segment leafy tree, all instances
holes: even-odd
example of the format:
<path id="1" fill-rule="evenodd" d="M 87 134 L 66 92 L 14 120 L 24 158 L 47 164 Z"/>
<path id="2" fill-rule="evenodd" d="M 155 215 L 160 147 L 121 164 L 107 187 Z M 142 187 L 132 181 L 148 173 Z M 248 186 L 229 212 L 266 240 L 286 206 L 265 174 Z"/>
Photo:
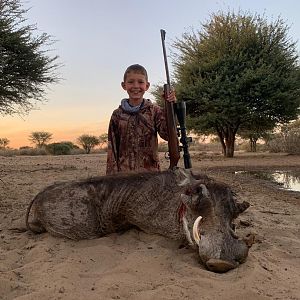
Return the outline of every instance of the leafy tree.
<path id="1" fill-rule="evenodd" d="M 92 149 L 97 145 L 99 144 L 99 140 L 96 136 L 84 134 L 85 135 L 82 135 L 77 139 L 78 143 L 82 146 L 86 153 L 87 154 L 89 154 Z"/>
<path id="2" fill-rule="evenodd" d="M 164 97 L 163 96 L 164 92 L 164 88 L 163 87 L 164 83 L 160 83 L 162 84 L 154 84 L 153 87 L 150 92 L 154 97 L 157 104 L 158 105 L 161 107 L 164 107 L 165 103 Z M 176 84 L 177 83 L 173 81 L 172 83 L 171 81 L 171 86 L 175 86 Z"/>
<path id="3" fill-rule="evenodd" d="M 280 18 L 268 23 L 266 18 L 248 13 L 220 13 L 212 15 L 210 20 L 205 24 L 201 30 L 183 34 L 182 39 L 178 39 L 174 42 L 174 46 L 177 51 L 174 55 L 174 72 L 176 83 L 176 91 L 178 100 L 187 100 L 187 113 L 189 114 L 194 131 L 202 133 L 216 133 L 220 139 L 225 157 L 233 157 L 235 137 L 238 130 L 241 126 L 245 128 L 258 120 L 271 127 L 277 124 L 295 119 L 299 113 L 300 85 L 300 73 L 296 45 L 288 36 L 288 27 Z"/>
<path id="4" fill-rule="evenodd" d="M 238 131 L 238 135 L 244 139 L 248 139 L 249 141 L 250 147 L 250 151 L 252 152 L 256 152 L 256 150 L 257 140 L 261 138 L 264 139 L 268 138 L 268 137 L 270 133 L 274 128 L 274 124 L 264 119 L 258 119 L 256 120 L 250 120 L 252 121 L 248 123 L 246 122 L 242 123 Z"/>
<path id="5" fill-rule="evenodd" d="M 108 135 L 109 134 L 105 133 L 99 136 L 99 143 L 101 149 L 105 143 L 106 144 L 108 141 Z"/>
<path id="6" fill-rule="evenodd" d="M 250 147 L 250 151 L 252 152 L 256 152 L 257 148 L 257 143 L 258 139 L 263 137 L 263 133 L 265 132 L 261 132 L 255 131 L 246 130 L 238 134 L 244 139 L 248 139 L 249 141 Z"/>
<path id="7" fill-rule="evenodd" d="M 8 145 L 10 142 L 7 138 L 0 138 L 0 149 L 5 149 Z"/>
<path id="8" fill-rule="evenodd" d="M 48 132 L 40 131 L 36 131 L 38 132 L 32 132 L 29 137 L 29 139 L 32 143 L 36 145 L 37 148 L 41 148 L 46 146 L 46 145 L 52 138 L 52 134 Z"/>
<path id="9" fill-rule="evenodd" d="M 5 115 L 19 113 L 26 113 L 34 107 L 34 103 L 43 100 L 46 86 L 51 83 L 57 82 L 58 78 L 55 71 L 58 67 L 57 60 L 57 56 L 50 57 L 46 47 L 51 46 L 50 36 L 45 33 L 40 34 L 36 34 L 37 29 L 35 25 L 26 25 L 26 19 L 24 16 L 27 10 L 22 8 L 21 0 L 1 0 L 0 3 L 0 114 Z"/>

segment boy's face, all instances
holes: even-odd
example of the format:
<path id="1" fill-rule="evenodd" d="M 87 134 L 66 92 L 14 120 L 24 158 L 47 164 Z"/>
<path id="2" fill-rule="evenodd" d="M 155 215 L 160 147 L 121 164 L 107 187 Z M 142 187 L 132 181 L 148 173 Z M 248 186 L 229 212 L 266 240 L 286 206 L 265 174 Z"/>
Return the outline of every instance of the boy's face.
<path id="1" fill-rule="evenodd" d="M 151 84 L 147 81 L 146 76 L 140 73 L 133 72 L 129 72 L 126 77 L 125 81 L 121 83 L 122 88 L 127 91 L 130 100 L 134 103 L 138 103 L 142 101 L 144 93 L 149 89 L 150 85 Z"/>

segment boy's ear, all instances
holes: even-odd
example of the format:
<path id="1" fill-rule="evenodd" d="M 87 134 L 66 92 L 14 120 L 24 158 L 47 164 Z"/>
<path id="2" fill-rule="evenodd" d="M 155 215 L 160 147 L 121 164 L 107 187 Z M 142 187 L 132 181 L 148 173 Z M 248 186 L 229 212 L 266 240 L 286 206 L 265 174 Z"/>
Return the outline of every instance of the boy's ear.
<path id="1" fill-rule="evenodd" d="M 146 86 L 146 90 L 148 90 L 150 86 L 150 82 L 147 82 Z"/>
<path id="2" fill-rule="evenodd" d="M 124 90 L 126 90 L 125 82 L 121 82 L 121 85 Z"/>

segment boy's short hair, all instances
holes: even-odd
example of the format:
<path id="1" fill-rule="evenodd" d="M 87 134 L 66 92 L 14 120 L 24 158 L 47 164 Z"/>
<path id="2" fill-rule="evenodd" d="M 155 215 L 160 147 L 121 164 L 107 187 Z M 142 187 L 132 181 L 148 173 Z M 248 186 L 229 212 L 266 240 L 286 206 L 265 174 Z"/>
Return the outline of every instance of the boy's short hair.
<path id="1" fill-rule="evenodd" d="M 142 66 L 138 64 L 132 64 L 134 65 L 130 65 L 126 70 L 124 74 L 123 80 L 125 83 L 127 75 L 127 74 L 131 72 L 142 74 L 145 76 L 147 81 L 148 81 L 148 77 L 146 69 Z"/>

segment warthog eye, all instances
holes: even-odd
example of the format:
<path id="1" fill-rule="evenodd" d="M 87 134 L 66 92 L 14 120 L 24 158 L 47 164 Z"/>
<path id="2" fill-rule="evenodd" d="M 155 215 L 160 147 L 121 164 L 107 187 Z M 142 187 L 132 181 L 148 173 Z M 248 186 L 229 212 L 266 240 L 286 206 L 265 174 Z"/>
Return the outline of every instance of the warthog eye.
<path id="1" fill-rule="evenodd" d="M 197 186 L 196 191 L 197 194 L 202 194 L 203 192 L 203 191 L 201 186 Z"/>
<path id="2" fill-rule="evenodd" d="M 190 196 L 193 194 L 192 191 L 191 187 L 187 188 L 185 191 L 185 195 Z"/>

